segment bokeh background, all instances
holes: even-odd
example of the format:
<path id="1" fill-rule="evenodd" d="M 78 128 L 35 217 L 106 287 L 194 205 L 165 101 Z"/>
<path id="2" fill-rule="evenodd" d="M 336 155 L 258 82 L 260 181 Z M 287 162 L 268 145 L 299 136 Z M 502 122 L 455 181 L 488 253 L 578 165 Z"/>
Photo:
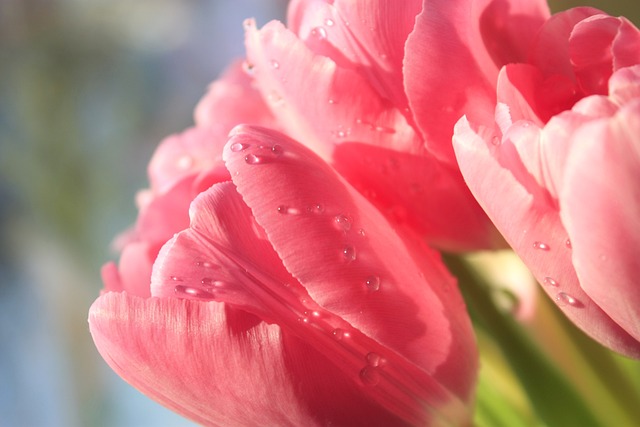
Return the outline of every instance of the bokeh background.
<path id="1" fill-rule="evenodd" d="M 110 250 L 111 239 L 135 221 L 134 194 L 146 185 L 146 165 L 157 143 L 164 137 L 192 125 L 192 110 L 208 85 L 232 58 L 243 56 L 243 19 L 254 16 L 260 26 L 272 19 L 284 19 L 287 0 L 0 0 L 0 427 L 93 427 L 194 426 L 143 396 L 110 371 L 93 346 L 86 321 L 88 308 L 100 291 L 99 266 L 115 256 Z M 579 5 L 593 5 L 615 15 L 624 15 L 640 25 L 640 3 L 634 0 L 558 1 L 550 2 L 555 11 Z"/>

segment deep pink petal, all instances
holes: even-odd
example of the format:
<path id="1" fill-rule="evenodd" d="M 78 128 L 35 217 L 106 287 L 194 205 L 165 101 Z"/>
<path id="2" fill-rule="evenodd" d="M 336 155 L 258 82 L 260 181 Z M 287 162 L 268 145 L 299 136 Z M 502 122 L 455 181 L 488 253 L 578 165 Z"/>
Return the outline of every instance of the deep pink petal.
<path id="1" fill-rule="evenodd" d="M 289 15 L 293 24 L 292 29 L 315 52 L 328 56 L 341 65 L 352 67 L 364 75 L 381 97 L 390 100 L 401 112 L 408 106 L 403 84 L 402 67 L 405 42 L 414 25 L 415 18 L 422 8 L 421 0 L 402 1 L 384 0 L 375 1 L 363 0 L 338 0 L 330 4 L 324 1 L 319 0 L 312 2 L 294 2 L 290 4 Z"/>
<path id="2" fill-rule="evenodd" d="M 268 325 L 251 315 L 226 308 L 222 303 L 205 303 L 176 299 L 143 299 L 123 293 L 107 293 L 99 298 L 90 308 L 89 325 L 96 346 L 107 363 L 129 383 L 167 407 L 203 425 L 212 426 L 244 426 L 267 425 L 297 426 L 304 425 L 314 426 L 323 424 L 312 418 L 298 397 L 296 379 L 288 365 L 300 361 L 288 360 L 280 327 Z M 307 365 L 307 374 L 314 367 Z"/>
<path id="3" fill-rule="evenodd" d="M 394 413 L 412 423 L 443 415 L 438 412 L 429 415 L 429 406 L 437 408 L 447 402 L 453 412 L 444 416 L 464 417 L 465 412 L 457 399 L 416 365 L 408 362 L 393 349 L 382 345 L 347 322 L 336 313 L 319 306 L 298 282 L 285 269 L 268 241 L 263 239 L 264 233 L 254 221 L 249 209 L 229 182 L 215 186 L 196 198 L 191 208 L 191 227 L 177 235 L 163 247 L 154 266 L 152 285 L 152 295 L 208 301 L 219 301 L 250 312 L 271 323 L 276 323 L 290 333 L 308 343 L 312 350 L 332 359 L 334 375 L 340 376 L 349 387 L 364 388 L 360 393 L 369 409 L 364 413 L 377 413 L 381 410 L 386 420 Z M 474 381 L 461 375 L 459 362 L 455 371 L 445 370 L 454 386 Z M 311 404 L 322 407 L 333 407 L 331 402 L 322 404 L 313 396 L 306 396 Z M 459 351 L 452 358 L 459 361 L 461 353 L 468 362 L 468 351 Z M 306 381 L 326 383 L 324 379 L 307 375 Z M 379 358 L 385 359 L 384 373 L 378 370 Z M 379 403 L 379 410 L 371 411 L 372 400 Z M 458 349 L 460 343 L 456 342 L 451 351 Z M 298 240 L 308 242 L 298 234 Z M 362 311 L 362 306 L 355 304 Z"/>
<path id="4" fill-rule="evenodd" d="M 432 245 L 452 251 L 461 251 L 500 246 L 501 239 L 490 221 L 486 216 L 469 191 L 458 170 L 446 166 L 429 156 L 417 156 L 359 143 L 345 143 L 337 147 L 334 156 L 334 167 L 393 223 L 402 226 L 408 226 L 426 238 Z"/>
<path id="5" fill-rule="evenodd" d="M 575 82 L 575 75 L 570 61 L 569 44 L 569 38 L 576 24 L 585 19 L 591 16 L 604 14 L 600 10 L 588 7 L 577 7 L 556 14 L 546 21 L 540 30 L 532 44 L 529 54 L 528 62 L 537 67 L 542 73 L 545 79 L 556 74 L 561 74 Z"/>
<path id="6" fill-rule="evenodd" d="M 605 312 L 638 341 L 640 341 L 640 295 L 638 281 L 640 274 L 640 236 L 638 229 L 640 214 L 640 115 L 640 100 L 625 106 L 610 120 L 598 120 L 582 127 L 575 136 L 576 146 L 568 161 L 564 188 L 561 194 L 561 217 L 570 235 L 573 248 L 573 261 L 583 289 Z"/>
<path id="7" fill-rule="evenodd" d="M 518 153 L 514 144 L 535 145 L 540 134 L 521 130 L 505 137 L 505 141 L 497 146 L 492 143 L 494 130 L 480 128 L 475 131 L 464 117 L 455 127 L 454 145 L 461 170 L 471 190 L 508 242 L 528 266 L 547 293 L 573 322 L 595 339 L 615 350 L 628 355 L 640 356 L 640 343 L 632 337 L 602 310 L 581 287 L 572 264 L 572 241 L 563 226 L 554 200 L 544 187 L 538 183 L 526 166 L 535 162 Z"/>
<path id="8" fill-rule="evenodd" d="M 629 67 L 640 63 L 640 30 L 632 23 L 624 17 L 620 17 L 620 26 L 612 47 L 613 59 L 613 69 L 616 71 L 626 67 Z"/>
<path id="9" fill-rule="evenodd" d="M 249 71 L 244 69 L 242 61 L 236 61 L 230 65 L 220 78 L 214 81 L 209 87 L 207 93 L 198 104 L 194 112 L 194 118 L 197 126 L 211 129 L 226 142 L 226 136 L 231 129 L 239 123 L 256 124 L 275 128 L 279 128 L 276 121 L 259 92 L 254 86 L 252 78 L 248 75 Z M 221 148 L 218 144 L 216 154 L 220 153 Z"/>
<path id="10" fill-rule="evenodd" d="M 511 122 L 515 122 L 519 120 L 525 120 L 533 122 L 539 125 L 543 125 L 537 113 L 537 104 L 536 99 L 540 89 L 543 85 L 542 76 L 536 68 L 527 64 L 511 64 L 502 68 L 499 74 L 497 82 L 497 101 L 508 106 L 510 115 Z"/>
<path id="11" fill-rule="evenodd" d="M 259 88 L 287 133 L 302 141 L 326 159 L 330 157 L 334 145 L 346 141 L 365 141 L 369 143 L 407 152 L 419 152 L 422 148 L 422 143 L 399 110 L 382 98 L 360 73 L 351 69 L 342 68 L 331 59 L 313 52 L 291 32 L 277 22 L 271 22 L 260 30 L 256 30 L 254 23 L 250 22 L 246 26 L 246 40 L 248 61 L 252 64 L 255 78 Z"/>
<path id="12" fill-rule="evenodd" d="M 450 387 L 449 380 L 456 384 L 455 392 L 460 396 L 468 396 L 475 367 L 474 345 L 467 318 L 454 284 L 434 252 L 429 254 L 425 262 L 428 268 L 419 268 L 414 258 L 380 213 L 314 154 L 294 141 L 279 133 L 252 127 L 243 127 L 235 130 L 224 152 L 225 161 L 239 192 L 265 231 L 288 271 L 305 286 L 311 298 L 325 310 L 339 316 L 360 331 L 387 347 L 394 349 Z M 439 377 L 439 367 L 444 366 L 453 348 L 463 348 L 466 362 L 458 364 L 458 376 L 446 378 Z"/>

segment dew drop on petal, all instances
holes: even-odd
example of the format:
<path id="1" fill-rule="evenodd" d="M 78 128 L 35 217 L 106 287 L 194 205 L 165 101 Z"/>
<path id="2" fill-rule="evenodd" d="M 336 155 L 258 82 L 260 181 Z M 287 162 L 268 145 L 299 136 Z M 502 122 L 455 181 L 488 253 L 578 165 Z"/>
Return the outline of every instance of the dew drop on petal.
<path id="1" fill-rule="evenodd" d="M 250 165 L 255 165 L 259 164 L 263 162 L 263 158 L 254 154 L 249 154 L 245 156 L 245 162 Z"/>
<path id="2" fill-rule="evenodd" d="M 334 220 L 334 224 L 337 229 L 341 230 L 346 232 L 350 230 L 352 226 L 351 220 L 346 215 L 342 214 L 339 214 L 335 216 Z"/>
<path id="3" fill-rule="evenodd" d="M 313 213 L 320 214 L 324 212 L 324 206 L 321 204 L 316 204 L 309 206 L 307 209 L 308 212 Z"/>
<path id="4" fill-rule="evenodd" d="M 279 156 L 283 154 L 284 150 L 279 144 L 275 144 L 271 147 L 271 151 L 275 156 Z"/>
<path id="5" fill-rule="evenodd" d="M 185 154 L 178 159 L 177 164 L 178 168 L 185 170 L 190 168 L 193 166 L 194 162 L 193 158 L 190 156 Z"/>
<path id="6" fill-rule="evenodd" d="M 383 133 L 392 134 L 396 133 L 396 130 L 394 128 L 385 126 L 376 126 L 372 128 L 377 132 Z"/>
<path id="7" fill-rule="evenodd" d="M 559 286 L 559 284 L 556 280 L 551 277 L 548 277 L 548 276 L 543 279 L 543 283 L 550 286 L 557 287 Z"/>
<path id="8" fill-rule="evenodd" d="M 364 237 L 366 234 L 365 230 L 361 228 L 358 230 L 358 234 L 362 237 Z"/>
<path id="9" fill-rule="evenodd" d="M 201 284 L 207 286 L 209 286 L 213 284 L 214 283 L 214 279 L 210 278 L 211 277 L 206 277 L 201 279 Z"/>
<path id="10" fill-rule="evenodd" d="M 334 22 L 331 18 L 327 18 L 325 21 L 325 26 L 326 24 L 329 28 L 330 27 L 334 26 L 335 23 Z"/>
<path id="11" fill-rule="evenodd" d="M 572 249 L 572 244 L 570 240 L 571 239 L 566 239 L 565 244 L 565 245 L 568 249 Z"/>
<path id="12" fill-rule="evenodd" d="M 311 36 L 319 40 L 325 40 L 327 37 L 327 33 L 324 27 L 320 26 L 319 26 L 312 29 L 310 35 L 311 33 Z"/>
<path id="13" fill-rule="evenodd" d="M 361 370 L 359 376 L 362 383 L 368 386 L 374 386 L 378 384 L 380 380 L 380 373 L 378 368 L 374 366 L 367 366 Z"/>
<path id="14" fill-rule="evenodd" d="M 350 262 L 355 260 L 356 258 L 356 251 L 354 247 L 352 246 L 345 246 L 342 251 L 342 254 L 345 261 Z"/>
<path id="15" fill-rule="evenodd" d="M 538 241 L 537 241 L 533 243 L 534 250 L 535 249 L 536 249 L 544 251 L 549 251 L 550 249 L 549 245 L 548 245 L 545 243 Z"/>
<path id="16" fill-rule="evenodd" d="M 277 69 L 281 68 L 280 67 L 280 65 L 278 61 L 274 60 L 272 60 L 271 63 L 272 68 Z"/>
<path id="17" fill-rule="evenodd" d="M 205 299 L 209 300 L 214 298 L 214 294 L 208 291 L 202 289 L 191 287 L 179 285 L 174 288 L 174 292 L 179 295 L 192 298 Z"/>
<path id="18" fill-rule="evenodd" d="M 501 144 L 501 139 L 497 136 L 493 136 L 491 140 L 492 145 L 497 146 Z"/>
<path id="19" fill-rule="evenodd" d="M 334 339 L 339 341 L 345 338 L 349 338 L 350 336 L 349 332 L 346 331 L 340 328 L 335 328 L 331 333 Z"/>
<path id="20" fill-rule="evenodd" d="M 175 282 L 183 282 L 184 280 L 184 279 L 177 276 L 170 276 L 170 280 L 174 281 Z"/>
<path id="21" fill-rule="evenodd" d="M 366 355 L 366 359 L 369 366 L 376 367 L 386 364 L 386 359 L 380 355 L 374 352 L 371 352 Z"/>
<path id="22" fill-rule="evenodd" d="M 578 308 L 582 308 L 583 304 L 577 299 L 570 295 L 564 292 L 559 292 L 556 297 L 556 302 L 560 305 L 564 306 L 567 305 L 572 306 Z"/>
<path id="23" fill-rule="evenodd" d="M 380 288 L 380 278 L 377 276 L 374 275 L 367 277 L 365 281 L 365 285 L 370 291 L 374 292 L 379 290 Z"/>
<path id="24" fill-rule="evenodd" d="M 239 152 L 244 150 L 248 148 L 250 145 L 248 144 L 237 142 L 235 143 L 234 143 L 230 146 L 230 150 L 233 152 Z"/>

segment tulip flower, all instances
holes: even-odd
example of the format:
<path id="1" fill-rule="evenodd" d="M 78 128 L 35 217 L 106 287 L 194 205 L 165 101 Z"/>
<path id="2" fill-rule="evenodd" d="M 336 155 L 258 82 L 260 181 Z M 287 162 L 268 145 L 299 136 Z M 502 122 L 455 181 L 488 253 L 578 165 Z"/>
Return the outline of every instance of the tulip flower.
<path id="1" fill-rule="evenodd" d="M 461 87 L 451 88 L 449 84 L 432 85 L 423 72 L 426 63 L 437 66 L 443 74 L 456 76 L 465 71 L 468 59 L 446 55 L 447 44 L 462 35 L 474 41 L 482 35 L 505 37 L 516 32 L 524 45 L 549 14 L 545 2 L 506 0 L 501 5 L 469 1 L 349 1 L 295 0 L 290 3 L 287 27 L 274 20 L 258 30 L 252 20 L 245 22 L 247 60 L 257 87 L 285 132 L 311 148 L 332 165 L 395 224 L 409 226 L 421 234 L 435 247 L 452 251 L 499 247 L 503 242 L 468 190 L 458 169 L 451 145 L 453 125 L 470 103 L 458 96 Z M 458 23 L 452 32 L 440 32 L 443 23 L 455 19 Z M 491 53 L 502 54 L 513 46 L 499 46 Z M 505 28 L 503 23 L 517 18 L 519 25 Z M 497 75 L 498 67 L 492 64 L 487 72 Z M 467 34 L 467 26 L 474 28 L 474 34 Z M 484 105 L 495 103 L 492 95 Z"/>
<path id="2" fill-rule="evenodd" d="M 505 238 L 532 271 L 547 293 L 573 322 L 593 338 L 614 350 L 631 357 L 640 358 L 640 293 L 638 289 L 640 238 L 638 231 L 640 209 L 640 31 L 624 18 L 615 18 L 593 8 L 576 8 L 553 16 L 545 23 L 532 43 L 524 60 L 501 68 L 497 81 L 495 117 L 465 116 L 455 126 L 454 147 L 461 170 L 471 190 Z"/>
<path id="3" fill-rule="evenodd" d="M 222 155 L 232 180 L 218 183 L 196 197 L 189 210 L 190 225 L 165 243 L 154 264 L 150 284 L 150 297 L 129 292 L 106 292 L 91 306 L 90 328 L 99 352 L 115 371 L 134 386 L 170 408 L 204 425 L 464 425 L 470 420 L 477 365 L 477 353 L 472 329 L 456 284 L 439 259 L 439 255 L 410 234 L 397 235 L 386 219 L 318 156 L 281 133 L 263 128 L 243 126 L 235 129 Z"/>

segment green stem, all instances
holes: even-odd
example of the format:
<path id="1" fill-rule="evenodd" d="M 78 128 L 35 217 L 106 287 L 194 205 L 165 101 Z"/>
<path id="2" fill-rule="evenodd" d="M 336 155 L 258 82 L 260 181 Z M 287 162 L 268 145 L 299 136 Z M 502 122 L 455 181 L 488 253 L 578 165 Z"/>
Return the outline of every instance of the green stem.
<path id="1" fill-rule="evenodd" d="M 543 422 L 550 426 L 568 426 L 597 427 L 601 425 L 571 384 L 537 347 L 529 337 L 525 330 L 510 316 L 498 309 L 490 296 L 489 287 L 465 260 L 445 255 L 444 259 L 450 269 L 459 279 L 467 304 L 478 320 L 482 322 L 498 344 L 506 359 L 519 379 L 536 413 Z"/>

